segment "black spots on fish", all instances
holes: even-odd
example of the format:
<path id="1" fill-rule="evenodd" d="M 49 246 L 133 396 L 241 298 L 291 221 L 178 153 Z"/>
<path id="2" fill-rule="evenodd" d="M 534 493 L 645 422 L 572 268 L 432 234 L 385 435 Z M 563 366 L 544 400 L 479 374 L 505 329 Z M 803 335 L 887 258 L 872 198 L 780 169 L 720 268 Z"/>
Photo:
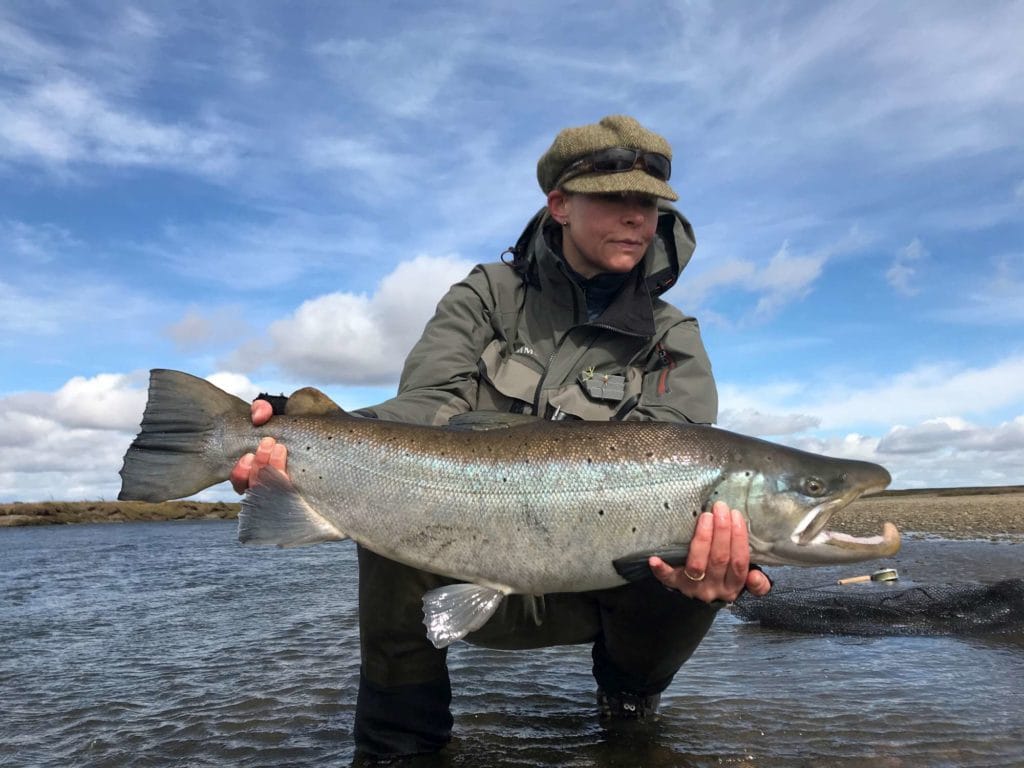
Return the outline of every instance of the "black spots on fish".
<path id="1" fill-rule="evenodd" d="M 666 511 L 670 510 L 671 506 L 670 502 L 666 500 L 666 501 L 663 502 L 663 507 Z"/>
<path id="2" fill-rule="evenodd" d="M 700 510 L 696 509 L 694 509 L 693 511 L 692 509 L 692 514 L 693 518 L 697 518 L 700 514 Z"/>
<path id="3" fill-rule="evenodd" d="M 586 460 L 587 464 L 592 464 L 593 462 L 593 458 L 588 456 Z"/>
<path id="4" fill-rule="evenodd" d="M 604 516 L 605 514 L 605 510 L 603 509 L 599 509 L 598 511 L 598 515 L 600 516 Z"/>
<path id="5" fill-rule="evenodd" d="M 654 452 L 652 451 L 647 451 L 646 453 L 646 457 L 649 458 L 653 458 L 654 454 Z"/>
<path id="6" fill-rule="evenodd" d="M 636 534 L 638 529 L 634 526 L 633 528 L 632 526 L 632 533 L 635 534 Z"/>

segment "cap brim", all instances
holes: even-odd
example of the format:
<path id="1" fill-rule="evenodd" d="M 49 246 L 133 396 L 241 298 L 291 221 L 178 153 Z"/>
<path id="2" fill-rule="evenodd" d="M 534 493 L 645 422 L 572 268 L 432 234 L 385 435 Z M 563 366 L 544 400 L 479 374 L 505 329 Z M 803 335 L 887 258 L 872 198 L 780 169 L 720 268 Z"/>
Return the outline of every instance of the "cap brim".
<path id="1" fill-rule="evenodd" d="M 562 184 L 562 188 L 569 192 L 587 194 L 618 193 L 634 193 L 650 195 L 672 201 L 679 200 L 678 196 L 668 184 L 639 169 L 618 173 L 595 173 L 587 174 L 570 179 Z"/>

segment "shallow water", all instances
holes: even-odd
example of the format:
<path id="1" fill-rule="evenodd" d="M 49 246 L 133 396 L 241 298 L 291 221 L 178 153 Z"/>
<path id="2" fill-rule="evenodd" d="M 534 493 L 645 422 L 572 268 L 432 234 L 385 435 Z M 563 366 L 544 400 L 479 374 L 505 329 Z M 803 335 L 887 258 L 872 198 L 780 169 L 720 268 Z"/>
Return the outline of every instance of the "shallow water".
<path id="1" fill-rule="evenodd" d="M 289 550 L 241 548 L 232 522 L 177 522 L 0 529 L 0 766 L 348 766 L 352 759 L 351 731 L 358 666 L 354 547 L 348 542 Z M 723 612 L 705 642 L 666 693 L 658 722 L 608 730 L 595 722 L 589 648 L 577 647 L 531 652 L 497 652 L 457 644 L 451 651 L 456 740 L 441 756 L 417 763 L 432 766 L 759 766 L 1024 766 L 1024 645 L 1019 637 L 989 640 L 942 637 L 822 637 L 764 630 Z M 771 569 L 778 588 L 809 586 L 891 565 L 916 583 L 995 580 L 1024 574 L 1020 544 L 911 539 L 895 561 L 836 569 Z"/>

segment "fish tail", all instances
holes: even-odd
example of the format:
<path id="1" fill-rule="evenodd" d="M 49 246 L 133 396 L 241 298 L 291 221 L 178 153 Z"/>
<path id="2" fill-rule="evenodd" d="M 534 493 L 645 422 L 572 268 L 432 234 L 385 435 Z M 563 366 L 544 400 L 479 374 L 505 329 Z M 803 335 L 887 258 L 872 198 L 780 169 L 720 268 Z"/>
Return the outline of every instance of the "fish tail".
<path id="1" fill-rule="evenodd" d="M 203 379 L 181 372 L 163 369 L 151 370 L 148 398 L 139 433 L 127 451 L 121 471 L 122 485 L 118 499 L 158 502 L 184 497 L 226 480 L 237 457 L 228 456 L 219 437 L 226 423 L 234 421 L 247 425 L 250 421 L 250 405 Z"/>

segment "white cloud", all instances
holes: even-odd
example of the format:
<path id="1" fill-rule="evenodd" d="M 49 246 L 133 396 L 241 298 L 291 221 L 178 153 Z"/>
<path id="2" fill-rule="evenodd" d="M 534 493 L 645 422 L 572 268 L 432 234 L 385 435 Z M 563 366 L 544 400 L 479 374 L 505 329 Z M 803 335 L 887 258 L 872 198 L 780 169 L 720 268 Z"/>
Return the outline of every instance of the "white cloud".
<path id="1" fill-rule="evenodd" d="M 755 314 L 760 317 L 770 316 L 784 306 L 807 295 L 815 282 L 821 275 L 826 256 L 822 255 L 808 256 L 794 256 L 789 253 L 788 244 L 784 243 L 781 249 L 773 255 L 758 277 L 758 288 L 763 294 L 756 304 Z"/>
<path id="2" fill-rule="evenodd" d="M 236 143 L 224 129 L 208 125 L 199 127 L 158 122 L 113 105 L 91 85 L 66 76 L 57 80 L 31 85 L 25 93 L 7 96 L 0 104 L 0 147 L 4 148 L 1 157 L 8 160 L 37 162 L 59 170 L 85 163 L 118 166 L 143 166 L 169 168 L 188 173 L 223 176 L 236 166 Z"/>
<path id="3" fill-rule="evenodd" d="M 41 264 L 50 262 L 69 249 L 81 247 L 81 243 L 71 236 L 67 229 L 47 223 L 39 224 L 29 224 L 25 222 L 10 219 L 0 220 L 0 254 L 12 259 L 34 264 Z"/>
<path id="4" fill-rule="evenodd" d="M 816 428 L 820 425 L 820 419 L 814 416 L 803 414 L 780 414 L 764 413 L 752 408 L 743 409 L 726 409 L 721 412 L 718 423 L 723 428 L 743 434 L 755 436 L 774 436 L 794 434 Z"/>
<path id="5" fill-rule="evenodd" d="M 764 262 L 743 258 L 727 258 L 702 271 L 689 270 L 677 289 L 681 305 L 694 312 L 705 322 L 720 325 L 742 325 L 754 322 L 760 323 L 775 316 L 787 306 L 806 297 L 822 278 L 828 261 L 862 246 L 866 239 L 856 229 L 852 230 L 836 241 L 807 254 L 795 254 L 787 241 Z M 754 300 L 736 298 L 738 291 L 753 295 Z"/>
<path id="6" fill-rule="evenodd" d="M 89 275 L 68 273 L 64 275 L 21 276 L 22 286 L 0 281 L 0 331 L 20 335 L 8 341 L 24 342 L 23 335 L 54 337 L 113 324 L 119 324 L 119 332 L 124 336 L 132 326 L 125 324 L 130 320 L 136 322 L 156 310 L 156 303 L 133 293 L 112 280 Z M 0 347 L 6 343 L 0 335 Z"/>
<path id="7" fill-rule="evenodd" d="M 663 77 L 673 77 L 723 107 L 717 114 L 716 134 L 726 140 L 736 135 L 767 151 L 753 154 L 756 161 L 800 161 L 828 147 L 868 149 L 900 163 L 928 162 L 966 153 L 977 153 L 1018 145 L 1019 119 L 992 120 L 993 114 L 1019 116 L 1023 97 L 1015 84 L 1024 78 L 1024 59 L 1019 54 L 1019 31 L 1024 20 L 1024 11 L 1018 3 L 989 4 L 982 11 L 956 4 L 912 4 L 845 3 L 804 5 L 794 9 L 761 4 L 738 16 L 729 5 L 679 6 L 675 23 L 684 33 L 659 69 Z M 748 153 L 736 156 L 742 162 L 752 156 Z M 927 120 L 927 130 L 919 130 L 921 120 Z"/>
<path id="8" fill-rule="evenodd" d="M 235 306 L 226 306 L 205 310 L 192 305 L 185 312 L 181 319 L 165 328 L 165 332 L 175 343 L 179 351 L 187 351 L 199 349 L 213 345 L 222 345 L 226 343 L 233 343 L 251 333 L 250 324 L 244 316 L 242 308 Z"/>
<path id="9" fill-rule="evenodd" d="M 140 420 L 145 398 L 140 379 L 119 374 L 102 374 L 90 379 L 76 376 L 54 393 L 22 393 L 0 398 L 0 431 L 5 435 L 0 450 L 0 465 L 5 469 L 0 481 L 0 499 L 28 501 L 52 499 L 97 498 L 101 493 L 110 494 L 122 456 Z"/>
<path id="10" fill-rule="evenodd" d="M 821 379 L 778 381 L 765 385 L 741 385 L 724 381 L 721 386 L 721 402 L 725 408 L 749 408 L 768 413 L 792 413 L 807 414 L 820 419 L 822 428 L 828 430 L 841 429 L 846 425 L 891 425 L 948 416 L 983 416 L 995 414 L 1024 402 L 1024 357 L 1012 356 L 982 367 L 972 367 L 950 363 L 921 365 L 887 376 L 875 375 L 866 380 L 862 372 L 856 377 L 845 377 L 832 371 L 823 372 Z"/>
<path id="11" fill-rule="evenodd" d="M 269 330 L 270 344 L 254 342 L 238 350 L 230 359 L 231 366 L 250 371 L 269 362 L 274 364 L 298 379 L 324 383 L 372 384 L 395 380 L 407 353 L 421 333 L 437 302 L 450 285 L 466 276 L 472 263 L 453 257 L 419 256 L 401 264 L 381 281 L 373 295 L 336 292 L 306 301 L 290 316 L 272 323 Z"/>
<path id="12" fill-rule="evenodd" d="M 41 436 L 40 428 L 45 431 L 43 424 L 92 430 L 133 430 L 139 424 L 145 400 L 141 377 L 118 374 L 102 373 L 90 378 L 75 376 L 53 394 L 35 393 L 17 393 L 1 399 L 4 414 L 12 420 L 6 433 L 15 442 Z"/>
<path id="13" fill-rule="evenodd" d="M 892 428 L 883 438 L 878 449 L 881 453 L 902 454 L 919 454 L 955 450 L 961 454 L 966 451 L 1000 452 L 1011 451 L 1019 452 L 1024 451 L 1024 415 L 1011 421 L 1002 423 L 994 427 L 985 427 L 972 424 L 960 418 L 947 418 L 929 419 L 913 427 L 898 425 Z"/>
<path id="14" fill-rule="evenodd" d="M 478 26 L 467 19 L 460 21 L 453 15 L 440 11 L 445 20 L 433 23 L 428 19 L 421 19 L 408 30 L 393 29 L 392 34 L 382 39 L 348 38 L 325 40 L 313 46 L 312 53 L 319 59 L 324 72 L 382 113 L 400 118 L 421 118 L 432 112 L 451 110 L 451 103 L 442 102 L 442 94 L 456 84 L 460 65 L 464 64 L 466 50 L 472 48 L 468 39 L 475 37 Z M 424 6 L 424 16 L 435 15 Z"/>
<path id="15" fill-rule="evenodd" d="M 991 259 L 980 280 L 965 291 L 962 286 L 957 286 L 956 303 L 952 301 L 933 311 L 933 315 L 941 320 L 970 324 L 1014 327 L 1024 323 L 1024 265 L 1024 253 L 1002 256 Z"/>
<path id="16" fill-rule="evenodd" d="M 916 295 L 919 290 L 912 282 L 917 272 L 915 264 L 928 257 L 928 253 L 918 238 L 914 238 L 910 243 L 898 251 L 895 259 L 886 273 L 887 280 L 892 288 L 898 293 L 908 296 Z"/>
<path id="17" fill-rule="evenodd" d="M 55 499 L 78 500 L 116 497 L 120 482 L 117 474 L 124 454 L 138 429 L 146 401 L 147 377 L 143 371 L 130 374 L 103 373 L 90 378 L 75 376 L 53 393 L 25 392 L 0 398 L 0 432 L 5 436 L 0 448 L 0 499 L 29 501 Z M 208 377 L 213 384 L 250 401 L 259 391 L 244 375 L 221 371 Z M 223 496 L 219 489 L 205 494 L 210 498 Z"/>

